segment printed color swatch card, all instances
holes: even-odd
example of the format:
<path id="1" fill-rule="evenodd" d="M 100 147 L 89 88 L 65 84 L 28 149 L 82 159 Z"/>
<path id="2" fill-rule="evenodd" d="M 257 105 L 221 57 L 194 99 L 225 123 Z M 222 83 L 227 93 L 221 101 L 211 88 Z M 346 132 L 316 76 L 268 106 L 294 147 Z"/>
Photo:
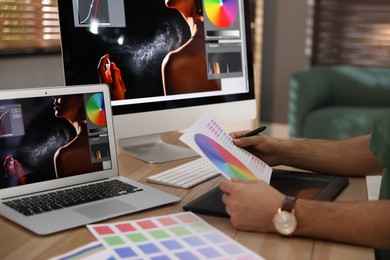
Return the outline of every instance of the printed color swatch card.
<path id="1" fill-rule="evenodd" d="M 112 257 L 111 251 L 107 250 L 100 242 L 96 241 L 95 241 L 66 253 L 55 257 L 50 258 L 49 260 L 92 260 L 96 259 L 107 260 L 116 260 L 114 259 L 116 258 Z"/>
<path id="2" fill-rule="evenodd" d="M 154 259 L 158 260 L 169 259 L 236 259 L 244 260 L 255 259 L 264 259 L 243 246 L 213 227 L 191 212 L 184 212 L 175 214 L 118 223 L 88 225 L 87 227 L 92 233 L 106 248 L 111 250 L 113 256 L 119 259 Z"/>
<path id="3" fill-rule="evenodd" d="M 238 147 L 232 142 L 232 138 L 220 127 L 216 121 L 206 114 L 196 121 L 194 125 L 185 132 L 179 139 L 184 142 L 200 155 L 204 158 L 208 159 L 226 178 L 230 179 L 234 177 L 238 179 L 248 180 L 253 179 L 261 179 L 268 183 L 270 182 L 272 168 L 270 167 L 261 160 L 244 149 Z"/>

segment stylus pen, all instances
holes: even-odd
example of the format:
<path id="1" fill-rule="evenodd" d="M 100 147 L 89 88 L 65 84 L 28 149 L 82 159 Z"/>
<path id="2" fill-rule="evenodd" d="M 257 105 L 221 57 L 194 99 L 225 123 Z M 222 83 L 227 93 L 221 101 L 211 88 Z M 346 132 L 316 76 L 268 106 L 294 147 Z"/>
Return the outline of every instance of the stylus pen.
<path id="1" fill-rule="evenodd" d="M 265 126 L 262 126 L 258 127 L 258 128 L 251 131 L 246 134 L 242 135 L 240 138 L 244 137 L 248 137 L 256 135 L 264 131 L 267 127 Z"/>

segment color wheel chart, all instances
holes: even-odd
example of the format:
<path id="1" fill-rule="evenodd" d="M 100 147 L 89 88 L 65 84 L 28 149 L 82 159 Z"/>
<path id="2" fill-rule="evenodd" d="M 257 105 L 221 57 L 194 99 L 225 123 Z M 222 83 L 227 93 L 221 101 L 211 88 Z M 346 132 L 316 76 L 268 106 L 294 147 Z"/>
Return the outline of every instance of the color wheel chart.
<path id="1" fill-rule="evenodd" d="M 270 167 L 261 160 L 247 151 L 238 147 L 232 142 L 232 138 L 220 127 L 216 121 L 206 114 L 199 119 L 195 124 L 182 135 L 180 139 L 203 157 L 207 159 L 228 179 L 235 178 L 246 180 L 255 179 L 261 179 L 269 183 L 271 176 L 272 168 Z"/>
<path id="2" fill-rule="evenodd" d="M 157 260 L 174 259 L 238 259 L 242 260 L 259 259 L 264 259 L 213 227 L 191 212 L 180 213 L 124 222 L 108 224 L 96 224 L 87 226 L 91 232 L 112 254 L 116 259 L 153 259 Z"/>
<path id="3" fill-rule="evenodd" d="M 202 134 L 195 134 L 195 141 L 198 146 L 209 160 L 215 164 L 220 171 L 228 174 L 230 178 L 234 177 L 240 179 L 247 180 L 251 180 L 256 179 L 256 176 L 239 160 L 223 147 L 215 141 L 207 136 Z"/>
<path id="4" fill-rule="evenodd" d="M 237 18 L 238 12 L 238 0 L 204 0 L 204 8 L 207 16 L 214 25 L 221 28 L 225 28 L 231 26 Z"/>
<path id="5" fill-rule="evenodd" d="M 106 126 L 106 116 L 104 102 L 103 98 L 103 94 L 99 93 L 93 95 L 88 99 L 86 107 L 86 113 L 91 122 L 96 125 L 101 127 Z"/>

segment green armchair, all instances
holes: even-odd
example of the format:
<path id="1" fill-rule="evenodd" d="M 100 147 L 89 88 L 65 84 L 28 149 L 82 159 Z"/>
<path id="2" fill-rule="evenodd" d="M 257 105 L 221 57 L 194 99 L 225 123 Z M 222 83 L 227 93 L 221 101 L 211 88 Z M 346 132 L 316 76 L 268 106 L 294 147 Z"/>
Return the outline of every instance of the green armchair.
<path id="1" fill-rule="evenodd" d="M 372 123 L 374 119 L 377 115 L 390 109 L 390 68 L 359 67 L 355 66 L 317 66 L 293 74 L 290 83 L 288 120 L 289 122 L 289 133 L 291 137 L 322 139 L 337 139 L 367 134 L 371 131 Z"/>

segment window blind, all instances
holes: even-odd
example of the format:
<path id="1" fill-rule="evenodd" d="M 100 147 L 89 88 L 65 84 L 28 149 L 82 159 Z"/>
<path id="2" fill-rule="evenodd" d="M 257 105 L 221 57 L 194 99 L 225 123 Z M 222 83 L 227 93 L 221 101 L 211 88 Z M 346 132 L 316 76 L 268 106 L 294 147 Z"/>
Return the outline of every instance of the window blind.
<path id="1" fill-rule="evenodd" d="M 314 24 L 312 32 L 312 65 L 358 65 L 367 66 L 390 67 L 390 0 L 316 0 L 314 7 Z"/>
<path id="2" fill-rule="evenodd" d="M 60 50 L 60 34 L 58 12 L 57 4 L 56 0 L 0 0 L 0 53 L 16 53 L 31 52 L 47 50 Z"/>

